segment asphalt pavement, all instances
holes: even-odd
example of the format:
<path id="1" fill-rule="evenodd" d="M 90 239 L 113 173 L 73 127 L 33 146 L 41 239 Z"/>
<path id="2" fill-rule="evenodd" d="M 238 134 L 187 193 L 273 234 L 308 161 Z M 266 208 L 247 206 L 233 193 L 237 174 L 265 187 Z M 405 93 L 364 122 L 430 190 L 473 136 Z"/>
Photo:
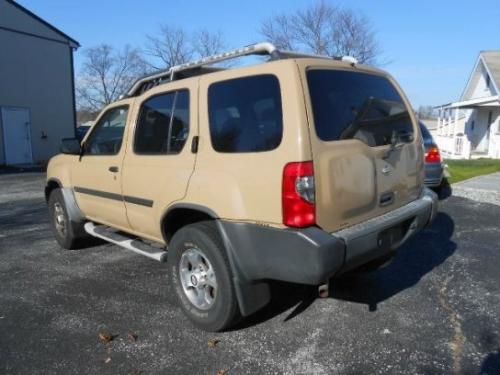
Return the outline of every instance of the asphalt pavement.
<path id="1" fill-rule="evenodd" d="M 46 205 L 43 196 L 43 175 L 38 173 L 0 175 L 0 374 L 229 374 L 426 374 L 447 373 L 470 374 L 500 374 L 500 207 L 453 196 L 443 200 L 435 223 L 409 241 L 400 249 L 396 260 L 384 269 L 362 276 L 333 280 L 330 298 L 318 299 L 314 288 L 287 284 L 273 284 L 273 301 L 269 306 L 229 332 L 215 334 L 203 332 L 193 328 L 176 305 L 167 281 L 166 266 L 114 246 L 103 244 L 75 251 L 67 251 L 58 247 L 49 230 Z M 98 336 L 108 332 L 113 338 L 108 343 Z"/>

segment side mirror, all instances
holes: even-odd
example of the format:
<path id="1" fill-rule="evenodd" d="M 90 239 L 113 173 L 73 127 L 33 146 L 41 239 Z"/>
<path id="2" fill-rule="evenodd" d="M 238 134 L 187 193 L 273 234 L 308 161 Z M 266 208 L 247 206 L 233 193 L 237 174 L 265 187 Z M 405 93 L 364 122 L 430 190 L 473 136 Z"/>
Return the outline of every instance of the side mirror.
<path id="1" fill-rule="evenodd" d="M 64 138 L 66 139 L 62 139 L 61 144 L 60 151 L 64 154 L 76 155 L 80 155 L 81 153 L 82 148 L 79 141 L 75 138 Z"/>

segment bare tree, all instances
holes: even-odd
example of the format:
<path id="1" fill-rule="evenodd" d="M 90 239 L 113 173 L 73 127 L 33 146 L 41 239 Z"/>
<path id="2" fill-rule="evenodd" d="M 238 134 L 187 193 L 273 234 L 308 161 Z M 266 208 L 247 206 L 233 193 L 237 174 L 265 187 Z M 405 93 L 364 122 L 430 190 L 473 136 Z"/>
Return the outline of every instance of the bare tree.
<path id="1" fill-rule="evenodd" d="M 175 65 L 184 63 L 190 60 L 193 54 L 193 50 L 190 44 L 188 35 L 182 28 L 178 28 L 165 25 L 162 25 L 157 35 L 148 35 L 147 38 L 148 41 L 145 53 L 154 59 L 148 63 L 155 69 L 167 69 Z"/>
<path id="2" fill-rule="evenodd" d="M 98 111 L 87 108 L 79 108 L 76 112 L 76 120 L 78 125 L 91 121 L 95 120 L 95 119 L 99 113 Z"/>
<path id="3" fill-rule="evenodd" d="M 192 38 L 192 46 L 194 51 L 199 57 L 203 57 L 212 55 L 217 54 L 223 52 L 226 48 L 226 43 L 225 43 L 221 32 L 219 31 L 212 33 L 205 29 L 203 29 L 195 33 Z"/>
<path id="4" fill-rule="evenodd" d="M 368 63 L 375 64 L 381 51 L 376 41 L 373 29 L 367 18 L 348 9 L 333 6 L 322 0 L 320 0 L 306 8 L 289 14 L 280 14 L 263 21 L 260 30 L 262 35 L 280 48 L 299 50 L 331 56 L 350 55 L 355 57 L 362 63 Z"/>
<path id="5" fill-rule="evenodd" d="M 434 119 L 437 117 L 436 110 L 432 106 L 428 105 L 420 105 L 417 111 L 417 116 L 421 119 Z"/>
<path id="6" fill-rule="evenodd" d="M 330 53 L 332 37 L 334 30 L 335 21 L 337 9 L 329 5 L 322 1 L 320 1 L 305 9 L 297 11 L 291 18 L 293 27 L 292 30 L 292 40 L 306 47 L 311 51 L 317 54 L 322 54 L 326 55 Z"/>
<path id="7" fill-rule="evenodd" d="M 262 21 L 261 26 L 261 33 L 263 36 L 274 44 L 280 49 L 288 50 L 292 50 L 294 47 L 293 43 L 294 35 L 294 29 L 291 24 L 292 24 L 292 19 L 287 15 L 281 14 L 274 17 Z"/>
<path id="8" fill-rule="evenodd" d="M 79 108 L 87 108 L 98 112 L 102 107 L 114 101 L 129 88 L 132 83 L 140 76 L 145 74 L 146 70 L 146 66 L 137 49 L 127 46 L 120 51 L 107 44 L 103 44 L 90 48 L 85 51 L 85 59 L 83 66 L 77 79 L 76 91 Z"/>
<path id="9" fill-rule="evenodd" d="M 226 46 L 221 32 L 216 32 L 212 33 L 205 29 L 196 32 L 190 35 L 183 28 L 174 27 L 162 25 L 157 35 L 147 35 L 148 44 L 145 50 L 145 54 L 153 58 L 149 63 L 151 67 L 158 70 L 163 69 L 167 69 L 173 66 L 187 62 L 194 57 L 204 57 L 222 52 Z"/>

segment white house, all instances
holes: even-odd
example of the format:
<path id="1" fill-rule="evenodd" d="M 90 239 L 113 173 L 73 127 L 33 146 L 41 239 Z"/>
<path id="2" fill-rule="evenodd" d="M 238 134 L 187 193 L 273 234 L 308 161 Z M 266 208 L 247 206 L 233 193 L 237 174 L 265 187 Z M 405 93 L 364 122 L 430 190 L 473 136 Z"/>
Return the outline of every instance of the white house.
<path id="1" fill-rule="evenodd" d="M 438 107 L 439 111 L 438 125 L 435 139 L 444 158 L 459 159 L 471 159 L 484 157 L 491 158 L 500 158 L 500 50 L 495 51 L 481 51 L 461 97 L 459 101 L 445 104 Z"/>
<path id="2" fill-rule="evenodd" d="M 43 164 L 52 156 L 58 152 L 61 138 L 75 137 L 75 109 L 73 71 L 73 51 L 80 45 L 76 41 L 28 10 L 12 0 L 0 0 L 0 165 L 29 165 L 39 163 Z"/>

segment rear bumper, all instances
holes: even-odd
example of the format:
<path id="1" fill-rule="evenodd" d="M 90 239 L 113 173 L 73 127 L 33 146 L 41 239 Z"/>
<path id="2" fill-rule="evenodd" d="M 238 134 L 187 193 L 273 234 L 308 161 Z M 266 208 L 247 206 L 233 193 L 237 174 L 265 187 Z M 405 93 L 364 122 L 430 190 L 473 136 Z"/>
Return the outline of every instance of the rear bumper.
<path id="1" fill-rule="evenodd" d="M 424 167 L 425 174 L 424 181 L 425 186 L 430 187 L 437 187 L 441 185 L 443 177 L 444 168 L 442 163 L 426 163 Z"/>
<path id="2" fill-rule="evenodd" d="M 435 217 L 437 210 L 437 194 L 425 188 L 420 198 L 402 207 L 396 209 L 386 214 L 331 234 L 315 227 L 297 230 L 291 229 L 280 229 L 253 224 L 222 221 L 220 223 L 226 245 L 232 253 L 232 257 L 239 279 L 249 282 L 271 279 L 313 285 L 319 285 L 332 276 L 363 264 L 393 251 L 413 235 L 430 223 Z"/>

